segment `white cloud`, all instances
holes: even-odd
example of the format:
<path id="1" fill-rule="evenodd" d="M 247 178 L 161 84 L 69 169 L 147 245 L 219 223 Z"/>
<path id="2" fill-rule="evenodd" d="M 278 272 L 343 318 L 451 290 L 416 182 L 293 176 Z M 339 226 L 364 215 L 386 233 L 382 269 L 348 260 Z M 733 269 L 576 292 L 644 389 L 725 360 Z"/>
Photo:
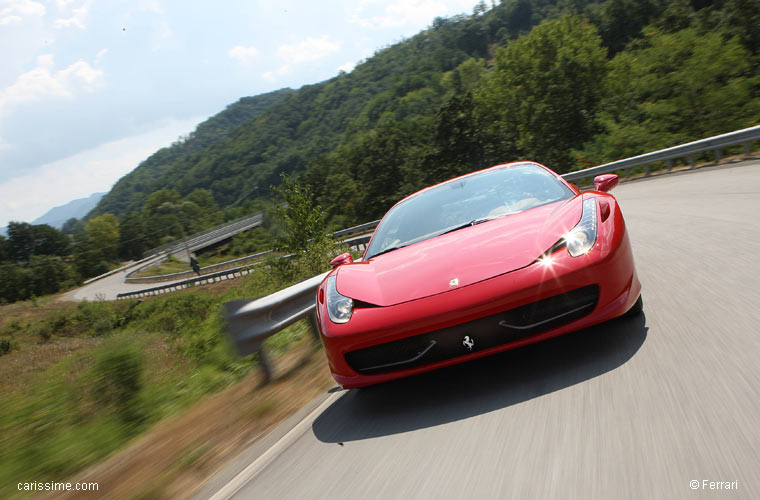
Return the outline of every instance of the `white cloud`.
<path id="1" fill-rule="evenodd" d="M 86 24 L 84 24 L 90 8 L 92 4 L 92 0 L 86 0 L 80 7 L 73 9 L 71 17 L 67 18 L 59 18 L 54 21 L 54 26 L 57 28 L 64 28 L 75 27 L 79 29 L 84 29 Z M 65 6 L 65 2 L 63 5 L 59 4 L 59 8 Z"/>
<path id="2" fill-rule="evenodd" d="M 339 71 L 343 71 L 347 73 L 352 71 L 355 67 L 356 66 L 356 62 L 349 61 L 339 66 L 338 66 L 337 70 Z"/>
<path id="3" fill-rule="evenodd" d="M 366 28 L 396 28 L 408 25 L 422 27 L 430 25 L 435 17 L 446 15 L 456 9 L 462 9 L 463 13 L 471 10 L 475 2 L 471 0 L 398 0 L 385 4 L 381 12 L 368 15 L 363 12 L 379 2 L 368 0 L 360 2 L 350 21 Z"/>
<path id="4" fill-rule="evenodd" d="M 338 42 L 331 40 L 327 35 L 317 38 L 313 37 L 309 37 L 299 42 L 280 46 L 277 50 L 277 56 L 286 63 L 273 71 L 269 71 L 262 74 L 262 79 L 272 82 L 276 81 L 279 77 L 289 74 L 294 66 L 298 64 L 312 62 L 320 60 L 340 50 L 341 46 Z"/>
<path id="5" fill-rule="evenodd" d="M 0 91 L 0 115 L 16 105 L 48 99 L 71 99 L 80 91 L 93 92 L 103 84 L 104 72 L 94 68 L 81 59 L 61 70 L 53 72 L 54 58 L 52 54 L 44 54 L 37 57 L 37 67 L 20 75 L 12 85 Z"/>
<path id="6" fill-rule="evenodd" d="M 250 63 L 251 61 L 259 56 L 260 52 L 258 48 L 251 46 L 247 46 L 239 45 L 230 49 L 228 52 L 229 57 L 236 60 L 241 63 L 244 64 Z"/>
<path id="7" fill-rule="evenodd" d="M 330 54 L 340 50 L 340 44 L 334 41 L 330 40 L 328 36 L 323 36 L 318 38 L 310 37 L 297 43 L 283 45 L 278 48 L 277 55 L 289 64 L 297 64 L 303 62 L 315 61 L 323 58 Z"/>
<path id="8" fill-rule="evenodd" d="M 137 165 L 158 149 L 168 145 L 179 137 L 193 130 L 201 118 L 197 117 L 192 119 L 169 122 L 149 132 L 106 143 L 97 147 L 57 161 L 43 165 L 22 176 L 14 178 L 0 184 L 0 226 L 6 226 L 10 220 L 31 221 L 43 214 L 52 207 L 98 192 L 107 191 L 119 178 L 133 170 Z"/>
<path id="9" fill-rule="evenodd" d="M 0 26 L 21 22 L 24 17 L 44 16 L 46 10 L 43 4 L 29 0 L 10 0 L 3 2 L 4 6 L 0 10 Z"/>

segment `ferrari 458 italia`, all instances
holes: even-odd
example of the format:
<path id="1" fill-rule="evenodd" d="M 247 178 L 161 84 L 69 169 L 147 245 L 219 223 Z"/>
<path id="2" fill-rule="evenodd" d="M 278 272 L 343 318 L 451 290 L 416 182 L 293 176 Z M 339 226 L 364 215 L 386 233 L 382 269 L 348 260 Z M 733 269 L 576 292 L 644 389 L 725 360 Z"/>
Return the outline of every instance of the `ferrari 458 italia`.
<path id="1" fill-rule="evenodd" d="M 337 257 L 317 292 L 317 320 L 333 377 L 344 388 L 367 386 L 469 360 L 547 339 L 641 310 L 640 287 L 622 214 L 615 198 L 607 192 L 619 182 L 616 174 L 601 175 L 594 179 L 595 190 L 582 192 L 546 167 L 531 161 L 497 166 L 452 179 L 412 194 L 392 207 L 380 221 L 361 260 L 353 263 L 349 253 Z"/>

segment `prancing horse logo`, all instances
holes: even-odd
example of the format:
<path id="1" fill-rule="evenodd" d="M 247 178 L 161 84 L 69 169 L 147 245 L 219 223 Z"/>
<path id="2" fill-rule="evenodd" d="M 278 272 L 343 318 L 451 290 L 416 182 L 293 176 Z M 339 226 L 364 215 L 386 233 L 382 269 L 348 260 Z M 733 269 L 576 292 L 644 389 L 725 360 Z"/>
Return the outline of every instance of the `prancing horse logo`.
<path id="1" fill-rule="evenodd" d="M 465 336 L 465 337 L 462 343 L 468 350 L 472 351 L 474 344 L 474 340 L 469 337 L 470 336 Z"/>
<path id="2" fill-rule="evenodd" d="M 458 278 L 454 278 L 450 280 L 449 285 L 451 287 L 455 287 L 459 285 L 459 282 Z"/>

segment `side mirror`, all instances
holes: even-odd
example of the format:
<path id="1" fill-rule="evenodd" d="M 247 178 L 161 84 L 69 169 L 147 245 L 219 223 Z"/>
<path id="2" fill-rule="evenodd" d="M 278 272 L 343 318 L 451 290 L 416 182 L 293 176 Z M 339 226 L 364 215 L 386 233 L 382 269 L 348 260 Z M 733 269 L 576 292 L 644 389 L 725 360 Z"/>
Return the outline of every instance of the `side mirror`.
<path id="1" fill-rule="evenodd" d="M 354 261 L 350 253 L 344 253 L 331 260 L 330 264 L 333 269 L 341 265 L 346 264 L 350 264 Z"/>
<path id="2" fill-rule="evenodd" d="M 618 184 L 619 180 L 619 176 L 615 174 L 605 174 L 594 177 L 594 183 L 594 189 L 598 191 L 604 192 L 608 192 L 612 189 Z"/>

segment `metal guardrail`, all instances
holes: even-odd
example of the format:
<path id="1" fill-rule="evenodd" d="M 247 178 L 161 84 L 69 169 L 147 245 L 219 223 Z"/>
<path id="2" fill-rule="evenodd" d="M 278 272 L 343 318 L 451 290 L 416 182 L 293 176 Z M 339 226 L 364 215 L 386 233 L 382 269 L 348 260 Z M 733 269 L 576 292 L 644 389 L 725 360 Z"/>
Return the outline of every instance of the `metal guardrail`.
<path id="1" fill-rule="evenodd" d="M 646 166 L 645 176 L 649 174 L 649 164 L 665 160 L 668 170 L 672 169 L 672 160 L 679 158 L 688 157 L 691 167 L 695 167 L 695 155 L 706 152 L 713 152 L 717 163 L 721 160 L 721 148 L 739 145 L 743 145 L 745 156 L 752 153 L 751 143 L 760 139 L 760 126 L 752 127 L 696 141 L 656 151 L 582 170 L 568 173 L 561 175 L 564 179 L 569 181 L 588 178 L 594 176 L 632 168 L 639 166 Z"/>
<path id="2" fill-rule="evenodd" d="M 263 340 L 295 322 L 308 316 L 312 317 L 311 326 L 316 335 L 316 326 L 313 314 L 316 291 L 326 273 L 314 277 L 268 296 L 254 300 L 241 299 L 226 304 L 226 318 L 229 336 L 240 354 L 245 355 L 255 352 L 259 353 L 259 361 L 267 379 L 271 378 L 272 369 L 263 349 L 262 344 Z M 695 155 L 707 151 L 715 151 L 716 160 L 720 162 L 720 148 L 741 144 L 745 145 L 745 155 L 751 153 L 751 142 L 760 139 L 760 125 L 749 128 L 681 145 L 579 171 L 563 174 L 566 181 L 575 180 L 649 164 L 655 162 L 689 156 L 693 168 Z M 375 227 L 379 221 L 374 221 L 348 230 Z"/>
<path id="3" fill-rule="evenodd" d="M 380 220 L 370 222 L 366 223 L 356 226 L 334 232 L 331 236 L 338 237 L 361 232 L 365 232 L 375 228 L 379 224 Z"/>
<path id="4" fill-rule="evenodd" d="M 101 279 L 118 273 L 130 268 L 144 263 L 158 256 L 154 255 L 151 255 L 142 259 L 125 265 L 113 270 L 89 279 L 82 281 L 83 285 L 86 285 Z"/>
<path id="5" fill-rule="evenodd" d="M 263 346 L 263 341 L 267 338 L 306 316 L 310 316 L 310 329 L 319 342 L 315 314 L 315 290 L 328 273 L 326 272 L 254 301 L 243 299 L 227 302 L 225 308 L 228 331 L 239 355 L 244 356 L 258 352 L 258 360 L 268 381 L 272 375 L 272 368 Z"/>
<path id="6" fill-rule="evenodd" d="M 257 261 L 273 252 L 269 250 L 266 251 L 208 266 L 200 268 L 200 274 L 201 276 L 228 269 L 245 267 L 242 265 Z M 130 274 L 124 279 L 125 283 L 137 284 L 142 283 L 146 284 L 177 280 L 183 278 L 190 278 L 196 276 L 195 272 L 191 270 L 168 274 L 152 276 L 137 277 L 132 275 L 146 268 L 141 268 Z"/>
<path id="7" fill-rule="evenodd" d="M 169 253 L 177 253 L 183 251 L 186 247 L 191 250 L 204 247 L 232 236 L 237 233 L 257 226 L 261 224 L 263 220 L 263 216 L 260 212 L 251 216 L 247 216 L 225 224 L 217 226 L 181 239 L 173 241 L 164 245 L 149 250 L 143 255 L 151 255 L 164 252 Z"/>
<path id="8" fill-rule="evenodd" d="M 244 266 L 219 272 L 156 287 L 130 292 L 121 293 L 117 295 L 117 300 L 123 300 L 133 298 L 141 298 L 160 295 L 189 288 L 196 286 L 205 285 L 236 278 L 249 274 L 252 270 L 252 266 Z"/>

